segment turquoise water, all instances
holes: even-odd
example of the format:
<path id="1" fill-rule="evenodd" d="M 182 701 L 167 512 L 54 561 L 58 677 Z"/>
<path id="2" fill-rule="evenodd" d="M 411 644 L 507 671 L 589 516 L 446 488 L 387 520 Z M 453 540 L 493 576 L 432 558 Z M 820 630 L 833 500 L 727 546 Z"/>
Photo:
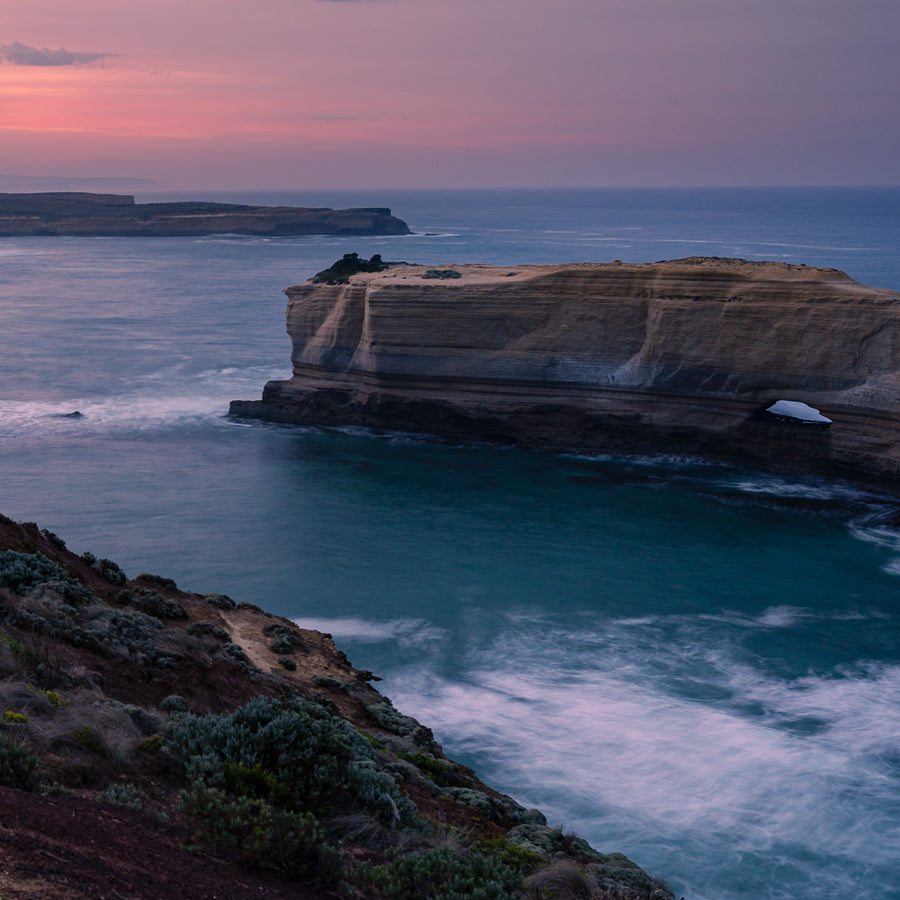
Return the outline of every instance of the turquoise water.
<path id="1" fill-rule="evenodd" d="M 779 259 L 841 267 L 861 281 L 900 289 L 900 191 L 703 191 L 481 192 L 277 197 L 277 201 L 324 205 L 390 205 L 418 234 L 400 239 L 12 239 L 0 242 L 0 511 L 60 532 L 72 548 L 114 558 L 131 574 L 156 570 L 190 589 L 222 591 L 331 632 L 357 665 L 377 671 L 398 707 L 428 723 L 450 754 L 474 766 L 487 780 L 606 850 L 621 850 L 691 898 L 897 897 L 900 893 L 900 549 L 896 501 L 821 481 L 783 478 L 686 460 L 583 458 L 227 421 L 228 399 L 257 397 L 265 380 L 290 371 L 282 290 L 350 251 L 429 263 L 655 259 L 697 254 Z"/>

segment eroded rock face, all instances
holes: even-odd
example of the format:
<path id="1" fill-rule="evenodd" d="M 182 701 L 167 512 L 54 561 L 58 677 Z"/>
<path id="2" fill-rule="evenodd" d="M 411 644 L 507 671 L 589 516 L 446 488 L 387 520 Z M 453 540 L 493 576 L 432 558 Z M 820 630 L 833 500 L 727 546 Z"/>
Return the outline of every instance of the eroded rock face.
<path id="1" fill-rule="evenodd" d="M 858 284 L 838 270 L 736 260 L 694 258 L 644 265 L 614 263 L 524 267 L 452 266 L 459 278 L 438 278 L 425 266 L 396 266 L 385 272 L 356 275 L 345 285 L 302 284 L 288 288 L 287 330 L 293 341 L 293 377 L 266 385 L 262 401 L 232 403 L 232 414 L 306 423 L 358 425 L 433 433 L 453 438 L 506 441 L 524 445 L 641 452 L 691 452 L 741 459 L 777 467 L 892 479 L 900 474 L 900 294 Z M 800 401 L 819 409 L 830 425 L 765 412 L 777 400 Z"/>

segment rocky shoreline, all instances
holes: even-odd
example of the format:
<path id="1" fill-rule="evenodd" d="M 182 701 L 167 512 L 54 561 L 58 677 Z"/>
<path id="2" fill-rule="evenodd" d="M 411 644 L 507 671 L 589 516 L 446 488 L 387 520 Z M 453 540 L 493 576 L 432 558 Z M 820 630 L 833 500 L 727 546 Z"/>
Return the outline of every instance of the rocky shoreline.
<path id="1" fill-rule="evenodd" d="M 853 479 L 896 491 L 900 456 L 900 293 L 859 285 L 839 270 L 730 259 L 692 258 L 644 265 L 619 263 L 542 266 L 390 266 L 386 271 L 354 273 L 345 283 L 308 282 L 288 288 L 287 330 L 293 342 L 291 379 L 267 383 L 260 401 L 233 401 L 229 414 L 298 424 L 349 425 L 560 450 L 689 454 L 775 469 Z M 779 413 L 800 408 L 811 410 L 809 416 Z"/>
<path id="2" fill-rule="evenodd" d="M 673 892 L 619 853 L 599 853 L 582 839 L 549 826 L 540 811 L 527 809 L 481 782 L 473 771 L 447 758 L 427 727 L 401 713 L 371 685 L 378 677 L 354 667 L 329 637 L 223 595 L 184 593 L 171 579 L 147 573 L 130 579 L 113 561 L 68 551 L 61 537 L 0 516 L 0 895 L 13 898 L 299 897 L 411 898 L 474 897 L 490 900 L 587 896 L 620 900 L 673 900 Z"/>
<path id="3" fill-rule="evenodd" d="M 251 206 L 200 201 L 136 204 L 133 196 L 125 195 L 59 192 L 55 193 L 0 193 L 0 236 L 194 236 L 220 234 L 279 236 L 326 234 L 354 236 L 373 235 L 402 235 L 411 233 L 406 223 L 392 215 L 388 208 L 339 209 Z"/>

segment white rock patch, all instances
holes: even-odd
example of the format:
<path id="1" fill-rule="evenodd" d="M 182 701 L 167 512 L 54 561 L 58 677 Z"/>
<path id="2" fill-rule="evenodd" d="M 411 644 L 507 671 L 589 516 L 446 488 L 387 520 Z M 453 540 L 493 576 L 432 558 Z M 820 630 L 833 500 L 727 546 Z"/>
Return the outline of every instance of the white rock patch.
<path id="1" fill-rule="evenodd" d="M 775 414 L 798 419 L 804 421 L 830 424 L 833 420 L 822 415 L 819 410 L 799 401 L 779 400 L 766 409 L 767 411 Z"/>

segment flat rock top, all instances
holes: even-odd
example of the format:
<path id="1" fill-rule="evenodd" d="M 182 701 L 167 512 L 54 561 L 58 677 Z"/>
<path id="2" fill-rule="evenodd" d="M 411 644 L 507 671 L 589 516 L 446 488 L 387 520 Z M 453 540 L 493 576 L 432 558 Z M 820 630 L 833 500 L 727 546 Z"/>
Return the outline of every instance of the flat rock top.
<path id="1" fill-rule="evenodd" d="M 855 281 L 841 270 L 768 261 L 759 262 L 740 259 L 689 257 L 681 259 L 644 264 L 616 262 L 606 263 L 573 263 L 550 265 L 497 266 L 484 264 L 469 264 L 432 266 L 400 264 L 381 272 L 356 274 L 350 278 L 353 283 L 367 283 L 377 286 L 414 281 L 424 284 L 452 286 L 459 285 L 512 283 L 566 273 L 581 275 L 658 277 L 671 276 L 702 279 L 717 276 L 735 280 L 785 282 L 834 282 L 855 285 Z"/>

